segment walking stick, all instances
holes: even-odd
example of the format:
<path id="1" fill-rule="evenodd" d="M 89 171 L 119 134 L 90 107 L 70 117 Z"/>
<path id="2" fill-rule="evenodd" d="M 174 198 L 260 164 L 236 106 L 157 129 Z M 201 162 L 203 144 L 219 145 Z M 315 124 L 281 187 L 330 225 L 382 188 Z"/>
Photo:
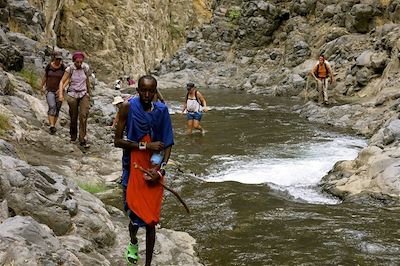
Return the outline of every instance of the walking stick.
<path id="1" fill-rule="evenodd" d="M 160 179 L 156 182 L 159 182 L 164 188 L 172 193 L 181 203 L 184 207 L 188 214 L 190 214 L 190 210 L 189 209 L 185 202 L 183 200 L 178 193 L 171 188 L 166 185 Z M 134 168 L 138 169 L 144 173 L 150 176 L 151 178 L 152 174 L 149 171 L 138 165 L 139 164 L 134 163 Z"/>

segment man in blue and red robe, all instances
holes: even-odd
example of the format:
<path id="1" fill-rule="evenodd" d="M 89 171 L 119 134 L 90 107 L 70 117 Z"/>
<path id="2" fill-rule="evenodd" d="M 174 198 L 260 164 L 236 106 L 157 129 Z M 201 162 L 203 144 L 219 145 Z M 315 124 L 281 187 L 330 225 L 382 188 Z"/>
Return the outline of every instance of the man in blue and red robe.
<path id="1" fill-rule="evenodd" d="M 123 165 L 123 170 L 124 206 L 130 219 L 129 228 L 131 240 L 128 246 L 125 257 L 129 264 L 136 264 L 138 260 L 138 241 L 136 235 L 139 227 L 146 226 L 146 266 L 151 264 L 155 241 L 155 225 L 159 222 L 161 205 L 163 196 L 163 188 L 159 181 L 163 179 L 163 169 L 170 157 L 172 145 L 174 144 L 171 120 L 166 105 L 160 102 L 154 102 L 152 101 L 157 91 L 157 80 L 152 76 L 148 75 L 140 78 L 138 82 L 138 87 L 137 91 L 140 97 L 135 97 L 123 103 L 119 111 L 119 120 L 116 129 L 114 143 L 116 147 L 124 148 Z M 161 156 L 161 160 L 155 163 L 150 160 L 155 153 Z M 124 130 L 126 130 L 127 139 L 123 138 Z M 148 174 L 143 173 L 143 169 L 147 170 Z"/>

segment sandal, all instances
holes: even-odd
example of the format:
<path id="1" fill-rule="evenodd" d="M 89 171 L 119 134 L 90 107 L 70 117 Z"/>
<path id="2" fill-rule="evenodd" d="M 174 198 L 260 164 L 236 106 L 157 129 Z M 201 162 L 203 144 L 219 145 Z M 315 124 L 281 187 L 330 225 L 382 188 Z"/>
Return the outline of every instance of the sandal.
<path id="1" fill-rule="evenodd" d="M 125 253 L 125 259 L 129 266 L 130 265 L 136 265 L 139 259 L 138 248 L 138 243 L 137 243 L 134 245 L 130 243 L 129 242 L 127 249 Z"/>

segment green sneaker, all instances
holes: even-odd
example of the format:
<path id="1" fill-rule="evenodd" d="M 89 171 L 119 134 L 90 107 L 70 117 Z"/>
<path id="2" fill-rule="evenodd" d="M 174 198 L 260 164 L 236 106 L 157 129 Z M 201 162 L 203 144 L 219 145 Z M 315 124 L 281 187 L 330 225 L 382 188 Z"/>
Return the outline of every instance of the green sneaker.
<path id="1" fill-rule="evenodd" d="M 125 259 L 129 266 L 130 265 L 135 265 L 137 264 L 139 259 L 138 248 L 138 244 L 137 242 L 134 246 L 132 243 L 129 243 L 127 247 L 127 249 L 125 253 Z"/>

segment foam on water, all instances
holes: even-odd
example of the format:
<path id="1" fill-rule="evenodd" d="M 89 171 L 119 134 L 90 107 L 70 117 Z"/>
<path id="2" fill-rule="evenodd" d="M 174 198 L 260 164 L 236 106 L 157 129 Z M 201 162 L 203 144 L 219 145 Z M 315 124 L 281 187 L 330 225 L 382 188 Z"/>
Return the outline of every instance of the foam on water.
<path id="1" fill-rule="evenodd" d="M 337 161 L 354 159 L 361 148 L 366 146 L 366 142 L 360 139 L 343 136 L 333 138 L 328 138 L 319 143 L 306 143 L 297 147 L 287 147 L 284 149 L 293 150 L 295 156 L 291 158 L 278 158 L 274 156 L 274 152 L 263 155 L 259 158 L 234 158 L 226 156 L 215 158 L 222 162 L 222 169 L 218 169 L 215 173 L 203 178 L 207 181 L 212 182 L 235 181 L 247 184 L 257 184 L 268 183 L 274 189 L 287 192 L 295 198 L 303 200 L 312 203 L 337 204 L 338 200 L 329 197 L 320 193 L 316 186 L 321 179 L 333 166 Z M 277 154 L 283 148 L 283 147 L 275 149 Z"/>

